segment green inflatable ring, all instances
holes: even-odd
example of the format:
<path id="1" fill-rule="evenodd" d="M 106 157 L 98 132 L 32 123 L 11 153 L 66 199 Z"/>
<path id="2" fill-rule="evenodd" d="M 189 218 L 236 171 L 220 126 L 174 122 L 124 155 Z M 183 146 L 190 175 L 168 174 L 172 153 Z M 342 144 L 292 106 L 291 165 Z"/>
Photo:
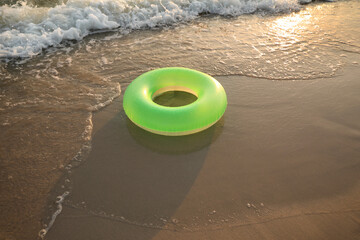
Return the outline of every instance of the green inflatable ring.
<path id="1" fill-rule="evenodd" d="M 186 68 L 173 67 L 169 68 L 164 68 L 153 70 L 143 74 L 134 80 L 127 88 L 124 95 L 123 102 L 124 111 L 131 121 L 138 126 L 146 130 L 154 133 L 163 135 L 176 136 L 192 134 L 207 129 L 218 121 L 224 113 L 227 105 L 227 98 L 223 87 L 217 80 L 210 76 L 201 72 Z M 187 105 L 176 107 L 169 107 L 156 104 L 153 100 L 155 97 L 165 92 L 174 90 L 189 92 L 197 97 L 196 101 Z"/>

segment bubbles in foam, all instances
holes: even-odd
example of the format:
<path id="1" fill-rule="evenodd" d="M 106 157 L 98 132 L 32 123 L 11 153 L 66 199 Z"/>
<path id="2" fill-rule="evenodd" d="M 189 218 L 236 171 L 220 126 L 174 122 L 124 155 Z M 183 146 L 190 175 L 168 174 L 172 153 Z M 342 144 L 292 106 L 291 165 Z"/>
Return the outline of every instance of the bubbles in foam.
<path id="1" fill-rule="evenodd" d="M 70 192 L 66 191 L 61 195 L 57 196 L 57 197 L 55 202 L 57 206 L 57 209 L 53 214 L 49 223 L 46 227 L 46 228 L 40 230 L 39 232 L 39 236 L 42 240 L 44 238 L 50 228 L 51 228 L 55 221 L 57 217 L 62 211 L 62 204 L 66 197 L 67 195 L 68 197 L 69 193 Z"/>

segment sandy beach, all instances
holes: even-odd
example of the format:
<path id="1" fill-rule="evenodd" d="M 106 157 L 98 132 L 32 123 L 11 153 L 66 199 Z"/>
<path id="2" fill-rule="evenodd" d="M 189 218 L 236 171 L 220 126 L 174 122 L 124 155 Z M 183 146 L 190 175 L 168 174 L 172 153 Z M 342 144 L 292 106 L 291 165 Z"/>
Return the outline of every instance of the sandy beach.
<path id="1" fill-rule="evenodd" d="M 314 2 L 304 5 L 308 0 L 236 0 L 168 0 L 137 1 L 129 0 L 70 0 L 61 2 L 28 0 L 26 4 L 0 5 L 0 240 L 28 240 L 127 239 L 131 240 L 164 239 L 269 239 L 360 240 L 360 67 L 360 27 L 360 1 Z M 166 137 L 145 132 L 130 121 L 123 111 L 123 95 L 130 83 L 141 74 L 154 69 L 175 66 L 195 69 L 215 77 L 223 86 L 227 94 L 228 104 L 225 114 L 213 127 L 199 133 L 180 137 Z M 161 100 L 164 104 L 185 100 L 168 97 Z"/>
<path id="2" fill-rule="evenodd" d="M 63 211 L 46 237 L 48 239 L 260 239 L 358 239 L 360 235 L 359 134 L 358 130 L 360 121 L 358 94 L 360 87 L 358 68 L 347 69 L 336 78 L 297 82 L 289 81 L 282 82 L 236 76 L 217 78 L 228 94 L 228 108 L 222 120 L 206 131 L 185 137 L 169 137 L 154 135 L 138 128 L 128 120 L 121 107 L 121 98 L 94 116 L 94 134 L 92 151 L 84 163 L 73 172 L 73 192 L 64 200 Z"/>

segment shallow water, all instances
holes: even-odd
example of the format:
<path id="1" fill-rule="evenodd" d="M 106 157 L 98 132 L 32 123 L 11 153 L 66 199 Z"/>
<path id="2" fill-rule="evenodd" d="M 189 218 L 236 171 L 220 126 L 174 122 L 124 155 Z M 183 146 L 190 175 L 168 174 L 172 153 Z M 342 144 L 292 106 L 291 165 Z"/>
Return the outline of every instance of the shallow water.
<path id="1" fill-rule="evenodd" d="M 120 84 L 123 89 L 130 81 L 142 73 L 155 68 L 170 66 L 180 66 L 194 68 L 212 75 L 240 75 L 277 80 L 302 80 L 332 77 L 346 64 L 357 64 L 360 47 L 359 40 L 360 30 L 356 27 L 359 20 L 359 4 L 355 0 L 337 3 L 315 4 L 307 7 L 298 12 L 276 15 L 260 14 L 231 17 L 207 16 L 185 23 L 173 26 L 137 31 L 124 35 L 124 29 L 118 29 L 113 32 L 92 35 L 79 42 L 67 42 L 56 48 L 48 48 L 37 57 L 20 59 L 1 64 L 0 126 L 15 129 L 14 123 L 27 119 L 34 112 L 42 114 L 78 113 L 79 117 L 75 122 L 82 121 L 88 117 L 87 113 L 105 106 L 120 94 Z"/>
<path id="2" fill-rule="evenodd" d="M 17 7 L 2 6 L 0 12 L 0 41 L 2 61 L 0 65 L 0 134 L 1 178 L 12 183 L 3 187 L 3 191 L 14 192 L 1 200 L 8 204 L 13 202 L 15 210 L 7 210 L 7 215 L 15 216 L 3 225 L 13 229 L 25 211 L 30 216 L 38 214 L 52 185 L 73 157 L 78 158 L 91 143 L 92 123 L 92 113 L 110 104 L 135 77 L 151 69 L 169 66 L 179 66 L 193 68 L 215 76 L 241 75 L 272 80 L 307 80 L 332 78 L 340 74 L 344 66 L 358 66 L 360 50 L 360 30 L 358 26 L 360 19 L 360 5 L 358 1 L 343 1 L 331 3 L 316 3 L 302 7 L 295 1 L 276 1 L 254 5 L 251 1 L 233 6 L 221 1 L 217 4 L 212 1 L 193 1 L 191 6 L 185 1 L 163 1 L 167 4 L 163 9 L 159 0 L 141 4 L 134 1 L 121 2 L 99 1 L 66 1 L 63 5 L 35 7 L 28 5 Z M 40 206 L 33 211 L 27 210 L 37 201 Z"/>

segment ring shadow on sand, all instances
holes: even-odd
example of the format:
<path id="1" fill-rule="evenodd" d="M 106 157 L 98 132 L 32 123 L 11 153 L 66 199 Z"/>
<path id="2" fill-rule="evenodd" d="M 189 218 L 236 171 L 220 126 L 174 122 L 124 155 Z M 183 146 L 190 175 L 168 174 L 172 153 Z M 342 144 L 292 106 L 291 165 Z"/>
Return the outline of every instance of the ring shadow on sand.
<path id="1" fill-rule="evenodd" d="M 63 212 L 58 218 L 55 225 L 48 234 L 46 239 L 101 239 L 105 236 L 109 239 L 151 239 L 165 224 L 172 223 L 172 217 L 188 193 L 204 163 L 210 144 L 215 141 L 222 131 L 223 119 L 205 131 L 187 136 L 175 137 L 161 136 L 144 131 L 135 125 L 127 118 L 123 110 L 111 120 L 95 134 L 92 144 L 92 149 L 84 164 L 76 170 L 72 177 L 73 189 L 67 200 L 68 204 L 64 204 Z M 85 206 L 80 209 L 74 208 L 70 205 L 81 205 Z M 100 224 L 106 226 L 104 229 L 99 228 Z M 123 224 L 119 224 L 119 219 Z"/>

